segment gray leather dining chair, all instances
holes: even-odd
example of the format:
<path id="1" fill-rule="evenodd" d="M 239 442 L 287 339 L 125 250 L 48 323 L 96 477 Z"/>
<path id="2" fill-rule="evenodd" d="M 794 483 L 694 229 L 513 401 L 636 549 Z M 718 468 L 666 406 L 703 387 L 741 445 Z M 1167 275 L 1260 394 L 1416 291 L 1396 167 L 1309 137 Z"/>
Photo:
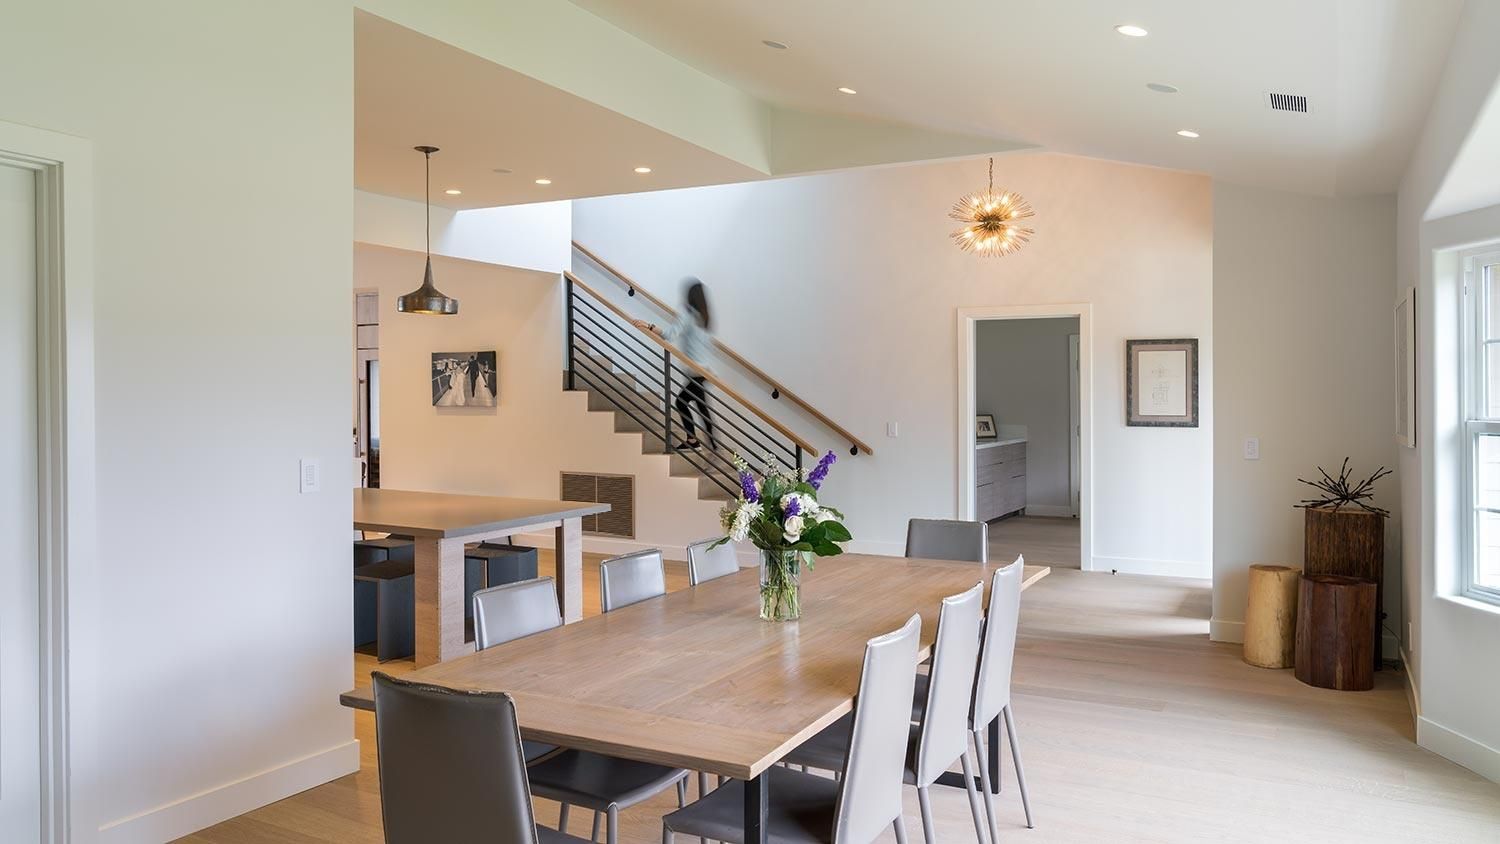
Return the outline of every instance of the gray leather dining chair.
<path id="1" fill-rule="evenodd" d="M 604 560 L 600 568 L 601 586 L 600 598 L 602 612 L 607 613 L 638 602 L 666 594 L 665 574 L 662 556 L 659 550 L 652 549 Z"/>
<path id="2" fill-rule="evenodd" d="M 739 568 L 734 546 L 727 542 L 714 546 L 718 539 L 710 539 L 691 544 L 687 548 L 690 585 L 695 586 L 710 580 L 737 573 Z"/>
<path id="3" fill-rule="evenodd" d="M 601 817 L 606 819 L 606 842 L 616 844 L 618 837 L 618 811 L 648 799 L 675 784 L 679 806 L 685 805 L 688 771 L 573 749 L 546 752 L 547 745 L 529 743 L 526 753 L 533 793 L 560 803 L 559 830 L 565 832 L 571 805 L 579 805 L 595 812 L 592 840 L 598 840 Z M 475 640 L 478 651 L 563 625 L 552 578 L 547 577 L 480 590 L 474 597 Z"/>
<path id="4" fill-rule="evenodd" d="M 867 641 L 843 769 L 846 773 L 838 781 L 776 765 L 763 772 L 769 792 L 768 837 L 771 841 L 816 844 L 865 844 L 877 838 L 889 825 L 894 827 L 898 844 L 907 844 L 902 818 L 902 780 L 907 755 L 909 703 L 914 681 L 913 668 L 919 648 L 920 616 L 914 614 L 901 629 Z M 733 842 L 744 841 L 744 783 L 735 779 L 690 805 L 663 817 L 663 844 L 672 844 L 676 833 Z"/>
<path id="5" fill-rule="evenodd" d="M 929 790 L 954 762 L 961 762 L 977 839 L 982 844 L 986 842 L 984 816 L 974 778 L 974 764 L 969 754 L 968 720 L 978 658 L 983 611 L 983 581 L 964 592 L 942 600 L 933 653 L 932 668 L 925 687 L 923 716 L 919 724 L 909 726 L 909 752 L 904 764 L 904 782 L 916 786 L 925 842 L 934 844 L 936 837 Z M 832 724 L 787 755 L 785 762 L 842 773 L 851 740 L 851 722 L 846 718 Z"/>
<path id="6" fill-rule="evenodd" d="M 988 561 L 988 526 L 986 522 L 976 521 L 925 519 L 911 519 L 908 524 L 905 557 L 975 562 L 984 563 Z"/>
<path id="7" fill-rule="evenodd" d="M 393 844 L 422 844 L 433 841 L 504 841 L 525 844 L 582 844 L 582 839 L 536 826 L 514 702 L 508 694 L 464 692 L 402 680 L 377 671 L 373 675 L 379 779 L 384 840 Z"/>

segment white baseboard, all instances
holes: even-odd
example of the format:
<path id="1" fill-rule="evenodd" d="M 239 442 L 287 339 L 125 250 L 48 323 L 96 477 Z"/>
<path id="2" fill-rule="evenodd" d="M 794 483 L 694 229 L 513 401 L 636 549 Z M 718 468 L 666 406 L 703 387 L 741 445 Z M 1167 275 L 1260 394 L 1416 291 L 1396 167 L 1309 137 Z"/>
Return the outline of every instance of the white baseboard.
<path id="1" fill-rule="evenodd" d="M 1210 622 L 1210 640 L 1216 642 L 1243 644 L 1244 640 L 1244 622 L 1212 618 Z"/>
<path id="2" fill-rule="evenodd" d="M 1071 518 L 1074 514 L 1070 505 L 1055 505 L 1033 504 L 1028 503 L 1025 508 L 1027 516 L 1062 518 Z"/>
<path id="3" fill-rule="evenodd" d="M 1500 751 L 1424 717 L 1418 715 L 1416 730 L 1417 744 L 1422 747 L 1454 762 L 1492 781 L 1500 782 Z"/>
<path id="4" fill-rule="evenodd" d="M 359 770 L 360 766 L 359 741 L 352 740 L 328 749 L 135 815 L 106 823 L 99 828 L 98 841 L 102 844 L 155 844 L 176 839 Z"/>
<path id="5" fill-rule="evenodd" d="M 1137 558 L 1109 557 L 1094 555 L 1091 570 L 1107 572 L 1112 570 L 1121 573 L 1179 577 L 1198 579 L 1209 579 L 1212 575 L 1211 563 L 1200 561 L 1153 560 Z"/>

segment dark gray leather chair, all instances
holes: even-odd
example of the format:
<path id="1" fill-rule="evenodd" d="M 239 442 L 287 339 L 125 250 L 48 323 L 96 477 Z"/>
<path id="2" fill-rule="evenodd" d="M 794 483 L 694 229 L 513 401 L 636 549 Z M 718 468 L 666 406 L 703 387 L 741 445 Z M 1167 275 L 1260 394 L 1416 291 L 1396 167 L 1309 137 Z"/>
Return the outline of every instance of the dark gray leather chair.
<path id="1" fill-rule="evenodd" d="M 852 716 L 843 777 L 838 781 L 776 765 L 765 772 L 769 794 L 768 837 L 771 841 L 823 844 L 834 842 L 870 842 L 893 824 L 898 844 L 907 844 L 902 818 L 902 782 L 908 745 L 910 700 L 919 641 L 921 617 L 913 615 L 901 629 L 867 642 L 857 701 Z M 672 844 L 677 833 L 730 842 L 743 841 L 744 783 L 732 780 L 696 802 L 663 818 L 663 844 Z"/>
<path id="2" fill-rule="evenodd" d="M 606 844 L 616 844 L 618 837 L 618 811 L 649 799 L 669 787 L 676 785 L 679 805 L 685 804 L 688 771 L 572 749 L 549 753 L 546 745 L 528 743 L 526 755 L 531 762 L 530 777 L 534 794 L 560 802 L 559 830 L 565 831 L 571 804 L 595 810 L 593 840 L 598 838 L 601 813 L 606 819 Z M 478 651 L 563 625 L 552 578 L 548 577 L 484 589 L 474 595 L 475 644 Z"/>
<path id="3" fill-rule="evenodd" d="M 978 521 L 943 520 L 931 519 L 910 519 L 908 527 L 905 556 L 911 558 L 920 558 L 984 563 L 988 561 L 988 550 L 987 523 Z"/>
<path id="4" fill-rule="evenodd" d="M 376 671 L 373 676 L 380 789 L 385 841 L 394 844 L 424 844 L 436 841 L 502 841 L 523 844 L 581 844 L 583 840 L 536 826 L 513 700 L 508 694 L 461 692 L 403 680 Z"/>
<path id="5" fill-rule="evenodd" d="M 635 603 L 666 594 L 665 576 L 662 556 L 659 550 L 652 549 L 612 558 L 601 563 L 601 610 L 606 613 Z"/>
<path id="6" fill-rule="evenodd" d="M 718 539 L 709 539 L 687 546 L 690 585 L 695 586 L 713 579 L 737 573 L 740 569 L 733 544 L 725 543 L 712 548 Z"/>

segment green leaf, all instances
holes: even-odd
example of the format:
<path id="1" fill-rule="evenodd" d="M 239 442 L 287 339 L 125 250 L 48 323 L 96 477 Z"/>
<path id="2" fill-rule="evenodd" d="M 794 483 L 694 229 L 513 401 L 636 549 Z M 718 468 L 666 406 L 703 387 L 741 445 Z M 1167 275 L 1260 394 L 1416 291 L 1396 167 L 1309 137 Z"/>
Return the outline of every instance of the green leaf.
<path id="1" fill-rule="evenodd" d="M 836 542 L 844 542 L 852 540 L 852 535 L 844 525 L 837 521 L 826 521 L 819 524 L 823 530 L 823 534 L 830 540 Z"/>
<path id="2" fill-rule="evenodd" d="M 840 555 L 844 552 L 838 545 L 831 543 L 825 543 L 815 548 L 814 553 L 821 557 L 828 557 Z"/>

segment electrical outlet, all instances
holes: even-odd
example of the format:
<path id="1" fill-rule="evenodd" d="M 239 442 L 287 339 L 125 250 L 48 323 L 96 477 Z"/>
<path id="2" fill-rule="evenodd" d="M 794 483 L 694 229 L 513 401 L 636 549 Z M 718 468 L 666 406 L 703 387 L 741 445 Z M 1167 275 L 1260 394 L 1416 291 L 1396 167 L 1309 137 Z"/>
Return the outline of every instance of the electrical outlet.
<path id="1" fill-rule="evenodd" d="M 899 426 L 897 422 L 892 421 L 887 423 L 886 430 L 888 438 L 894 438 L 898 437 L 899 431 Z"/>
<path id="2" fill-rule="evenodd" d="M 1256 460 L 1260 459 L 1260 443 L 1258 438 L 1253 437 L 1244 439 L 1243 448 L 1243 458 L 1246 460 Z"/>
<path id="3" fill-rule="evenodd" d="M 299 492 L 303 494 L 315 493 L 320 490 L 321 478 L 320 462 L 316 460 L 303 458 L 299 462 Z"/>

